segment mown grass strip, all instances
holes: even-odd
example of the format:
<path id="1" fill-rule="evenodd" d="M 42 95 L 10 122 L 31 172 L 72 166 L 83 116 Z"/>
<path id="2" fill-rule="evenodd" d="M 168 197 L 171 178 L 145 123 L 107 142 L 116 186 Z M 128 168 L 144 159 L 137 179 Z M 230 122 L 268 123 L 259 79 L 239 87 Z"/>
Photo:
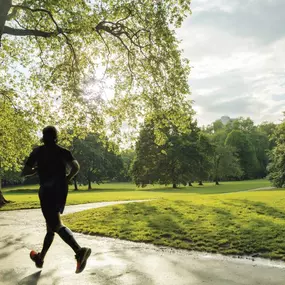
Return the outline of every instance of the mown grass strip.
<path id="1" fill-rule="evenodd" d="M 180 200 L 173 197 L 149 202 L 120 205 L 85 211 L 65 216 L 64 221 L 73 231 L 89 234 L 106 236 L 134 241 L 139 241 L 185 249 L 227 254 L 242 255 L 251 255 L 275 259 L 285 260 L 285 191 L 260 191 L 256 192 L 235 193 L 226 195 L 196 195 Z"/>
<path id="2" fill-rule="evenodd" d="M 88 190 L 70 191 L 67 200 L 67 205 L 71 205 L 94 202 L 124 200 L 147 199 L 167 198 L 172 199 L 186 199 L 190 196 L 195 196 L 200 195 L 205 196 L 215 194 L 230 193 L 248 190 L 257 188 L 271 186 L 267 180 L 253 180 L 251 181 L 225 182 L 218 186 L 214 185 L 214 183 L 207 183 L 203 186 L 186 187 L 182 186 L 177 189 L 173 189 L 169 186 L 151 185 L 145 188 L 137 188 L 133 183 L 108 183 L 99 185 L 95 185 L 96 189 L 92 190 Z M 11 210 L 35 208 L 41 207 L 40 206 L 37 193 L 38 189 L 37 184 L 25 189 L 28 186 L 14 187 L 2 189 L 6 199 L 14 202 L 6 205 L 0 209 L 1 210 Z"/>

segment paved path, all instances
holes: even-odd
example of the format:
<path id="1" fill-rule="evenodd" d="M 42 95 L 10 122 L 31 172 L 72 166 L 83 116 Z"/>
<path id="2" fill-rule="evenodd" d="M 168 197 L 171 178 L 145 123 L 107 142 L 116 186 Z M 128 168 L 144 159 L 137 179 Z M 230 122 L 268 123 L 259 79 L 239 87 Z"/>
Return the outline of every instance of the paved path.
<path id="1" fill-rule="evenodd" d="M 268 186 L 269 187 L 254 188 L 256 189 L 247 190 L 250 191 L 258 191 L 271 190 L 276 189 L 276 187 Z"/>
<path id="2" fill-rule="evenodd" d="M 29 259 L 29 251 L 34 248 L 40 250 L 45 229 L 44 221 L 39 210 L 21 210 L 17 211 L 0 212 L 0 284 L 23 285 L 70 285 L 74 284 L 79 285 L 97 284 L 104 285 L 187 285 L 280 285 L 285 285 L 285 264 L 258 259 L 254 261 L 247 259 L 241 259 L 225 257 L 218 255 L 210 255 L 143 244 L 113 239 L 75 234 L 79 244 L 92 247 L 92 254 L 84 272 L 78 275 L 75 274 L 75 263 L 73 251 L 57 236 L 46 258 L 43 270 L 39 271 Z M 66 213 L 83 210 L 89 208 L 100 207 L 119 203 L 117 202 L 109 202 L 70 206 L 66 207 Z"/>

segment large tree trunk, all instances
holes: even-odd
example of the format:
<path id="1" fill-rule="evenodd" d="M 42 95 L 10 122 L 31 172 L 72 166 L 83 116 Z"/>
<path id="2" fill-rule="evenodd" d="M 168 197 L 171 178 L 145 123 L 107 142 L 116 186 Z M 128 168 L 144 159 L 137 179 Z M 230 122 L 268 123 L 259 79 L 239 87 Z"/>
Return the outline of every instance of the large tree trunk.
<path id="1" fill-rule="evenodd" d="M 200 186 L 203 186 L 202 180 L 201 182 L 200 180 L 198 185 Z"/>
<path id="2" fill-rule="evenodd" d="M 193 186 L 191 181 L 190 183 L 189 181 L 188 186 Z"/>
<path id="3" fill-rule="evenodd" d="M 91 190 L 92 189 L 91 182 L 92 181 L 88 180 L 88 190 Z"/>
<path id="4" fill-rule="evenodd" d="M 2 192 L 0 189 L 0 207 L 1 207 L 7 203 L 8 202 L 4 197 Z"/>
<path id="5" fill-rule="evenodd" d="M 78 191 L 76 190 L 78 190 L 77 180 L 75 176 L 74 179 L 74 190 Z"/>
<path id="6" fill-rule="evenodd" d="M 5 199 L 1 190 L 1 177 L 0 180 L 0 207 L 1 207 L 7 203 L 9 202 Z"/>
<path id="7" fill-rule="evenodd" d="M 177 188 L 177 184 L 175 183 L 173 183 L 173 188 Z"/>
<path id="8" fill-rule="evenodd" d="M 12 4 L 12 0 L 0 0 L 0 47 L 1 45 L 1 39 L 4 29 L 5 24 L 7 19 L 8 13 L 10 9 Z"/>
<path id="9" fill-rule="evenodd" d="M 215 179 L 215 185 L 219 185 L 219 183 L 218 179 Z"/>

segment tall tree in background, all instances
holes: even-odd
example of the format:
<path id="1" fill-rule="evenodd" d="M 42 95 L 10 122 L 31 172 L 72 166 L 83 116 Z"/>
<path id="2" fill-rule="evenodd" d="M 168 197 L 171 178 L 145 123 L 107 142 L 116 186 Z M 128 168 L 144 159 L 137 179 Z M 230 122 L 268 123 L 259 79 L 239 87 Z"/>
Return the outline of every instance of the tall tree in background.
<path id="1" fill-rule="evenodd" d="M 212 175 L 216 185 L 219 185 L 219 181 L 223 180 L 227 180 L 230 178 L 238 179 L 242 177 L 243 173 L 241 169 L 239 161 L 232 148 L 227 145 L 223 144 L 216 144 L 215 146 L 214 144 L 213 163 L 213 171 Z"/>
<path id="2" fill-rule="evenodd" d="M 123 165 L 122 161 L 120 157 L 116 155 L 114 151 L 109 144 L 107 138 L 101 139 L 98 135 L 94 134 L 90 134 L 84 139 L 75 139 L 73 143 L 73 152 L 80 165 L 80 171 L 76 178 L 75 183 L 75 189 L 77 189 L 77 181 L 81 184 L 88 185 L 88 190 L 92 189 L 92 181 L 98 184 L 102 183 L 104 179 L 112 179 L 117 176 L 119 176 L 121 171 L 123 171 Z"/>
<path id="3" fill-rule="evenodd" d="M 161 154 L 160 159 L 157 163 L 158 165 L 159 177 L 158 182 L 161 184 L 172 184 L 173 188 L 177 188 L 178 184 L 182 184 L 186 185 L 189 180 L 189 174 L 191 167 L 190 161 L 194 162 L 193 161 L 191 155 L 191 147 L 189 143 L 186 138 L 186 135 L 176 134 L 172 133 L 168 138 L 165 144 L 161 146 L 162 150 L 161 149 L 162 156 Z"/>
<path id="4" fill-rule="evenodd" d="M 258 124 L 258 128 L 259 132 L 263 133 L 267 138 L 269 142 L 269 143 L 268 147 L 270 151 L 271 150 L 276 146 L 276 139 L 275 134 L 274 136 L 277 126 L 277 124 L 270 122 L 264 122 L 259 125 Z"/>
<path id="5" fill-rule="evenodd" d="M 155 132 L 154 128 L 154 124 L 152 120 L 145 123 L 140 132 L 138 140 L 136 144 L 136 150 L 135 148 L 136 153 L 131 167 L 131 175 L 136 185 L 144 187 L 148 184 L 152 184 L 158 181 L 159 177 L 159 173 L 160 171 L 158 167 L 158 163 L 162 155 L 161 151 L 161 147 L 156 142 Z"/>
<path id="6" fill-rule="evenodd" d="M 119 178 L 120 181 L 126 181 L 128 182 L 132 180 L 130 172 L 131 168 L 132 162 L 135 156 L 135 151 L 132 149 L 127 149 L 123 151 L 121 151 L 120 155 L 123 162 L 123 170 Z"/>
<path id="7" fill-rule="evenodd" d="M 274 186 L 279 187 L 284 187 L 285 185 L 285 121 L 283 118 L 283 122 L 276 128 L 274 135 L 273 133 L 273 138 L 276 144 L 276 145 L 273 149 L 270 154 L 270 162 L 268 166 L 268 172 L 269 172 L 268 176 L 269 180 L 273 183 Z"/>
<path id="8" fill-rule="evenodd" d="M 203 181 L 208 179 L 210 174 L 211 168 L 212 167 L 211 160 L 213 153 L 214 150 L 210 140 L 209 136 L 203 132 L 199 132 L 198 143 L 198 151 L 200 154 L 197 167 L 197 180 L 199 181 L 199 185 L 203 185 Z"/>
<path id="9" fill-rule="evenodd" d="M 240 161 L 242 170 L 244 174 L 244 179 L 251 179 L 256 178 L 256 173 L 258 166 L 258 162 L 253 144 L 252 143 L 246 133 L 240 130 L 234 130 L 229 133 L 225 142 L 225 144 L 233 148 Z"/>
<path id="10" fill-rule="evenodd" d="M 195 179 L 204 179 L 208 176 L 208 172 L 210 165 L 210 158 L 211 146 L 206 136 L 201 133 L 195 122 L 191 122 L 192 113 L 188 114 L 188 131 L 180 132 L 175 126 L 168 124 L 165 125 L 161 133 L 165 136 L 160 144 L 156 143 L 155 128 L 152 121 L 146 123 L 141 132 L 136 147 L 136 156 L 133 163 L 132 174 L 137 185 L 144 186 L 148 184 L 158 183 L 167 185 L 171 183 L 174 189 L 180 184 L 185 185 Z"/>
<path id="11" fill-rule="evenodd" d="M 262 178 L 266 176 L 266 169 L 268 162 L 268 152 L 274 144 L 273 140 L 271 141 L 271 135 L 274 130 L 275 123 L 263 123 L 260 125 L 256 126 L 250 118 L 244 118 L 240 117 L 240 118 L 230 120 L 224 125 L 220 119 L 205 128 L 205 132 L 209 134 L 216 147 L 216 154 L 214 157 L 214 166 L 213 173 L 217 171 L 220 160 L 219 158 L 222 153 L 226 153 L 230 154 L 226 148 L 230 147 L 238 160 L 243 173 L 242 178 L 247 179 L 258 178 Z M 232 168 L 236 163 L 234 157 L 229 157 L 228 162 L 234 163 L 231 168 L 226 167 L 225 172 L 230 169 L 235 170 L 237 176 L 232 176 L 230 177 L 238 179 L 241 172 L 236 168 Z M 229 173 L 227 172 L 228 177 Z"/>

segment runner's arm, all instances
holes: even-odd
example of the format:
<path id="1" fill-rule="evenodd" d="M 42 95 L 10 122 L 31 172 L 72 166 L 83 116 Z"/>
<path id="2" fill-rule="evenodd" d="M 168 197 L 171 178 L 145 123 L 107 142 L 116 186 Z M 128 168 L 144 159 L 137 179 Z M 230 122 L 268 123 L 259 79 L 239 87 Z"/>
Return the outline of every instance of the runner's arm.
<path id="1" fill-rule="evenodd" d="M 21 173 L 21 177 L 31 176 L 37 173 L 38 168 L 37 165 L 37 151 L 38 150 L 34 149 L 29 156 Z"/>
<path id="2" fill-rule="evenodd" d="M 31 176 L 36 174 L 37 172 L 37 167 L 35 167 L 33 168 L 27 165 L 25 165 L 21 173 L 21 177 Z"/>
<path id="3" fill-rule="evenodd" d="M 66 176 L 67 182 L 71 181 L 72 178 L 79 172 L 80 166 L 77 160 L 73 160 L 69 162 L 68 161 L 68 165 L 69 165 L 71 169 L 69 174 Z"/>

